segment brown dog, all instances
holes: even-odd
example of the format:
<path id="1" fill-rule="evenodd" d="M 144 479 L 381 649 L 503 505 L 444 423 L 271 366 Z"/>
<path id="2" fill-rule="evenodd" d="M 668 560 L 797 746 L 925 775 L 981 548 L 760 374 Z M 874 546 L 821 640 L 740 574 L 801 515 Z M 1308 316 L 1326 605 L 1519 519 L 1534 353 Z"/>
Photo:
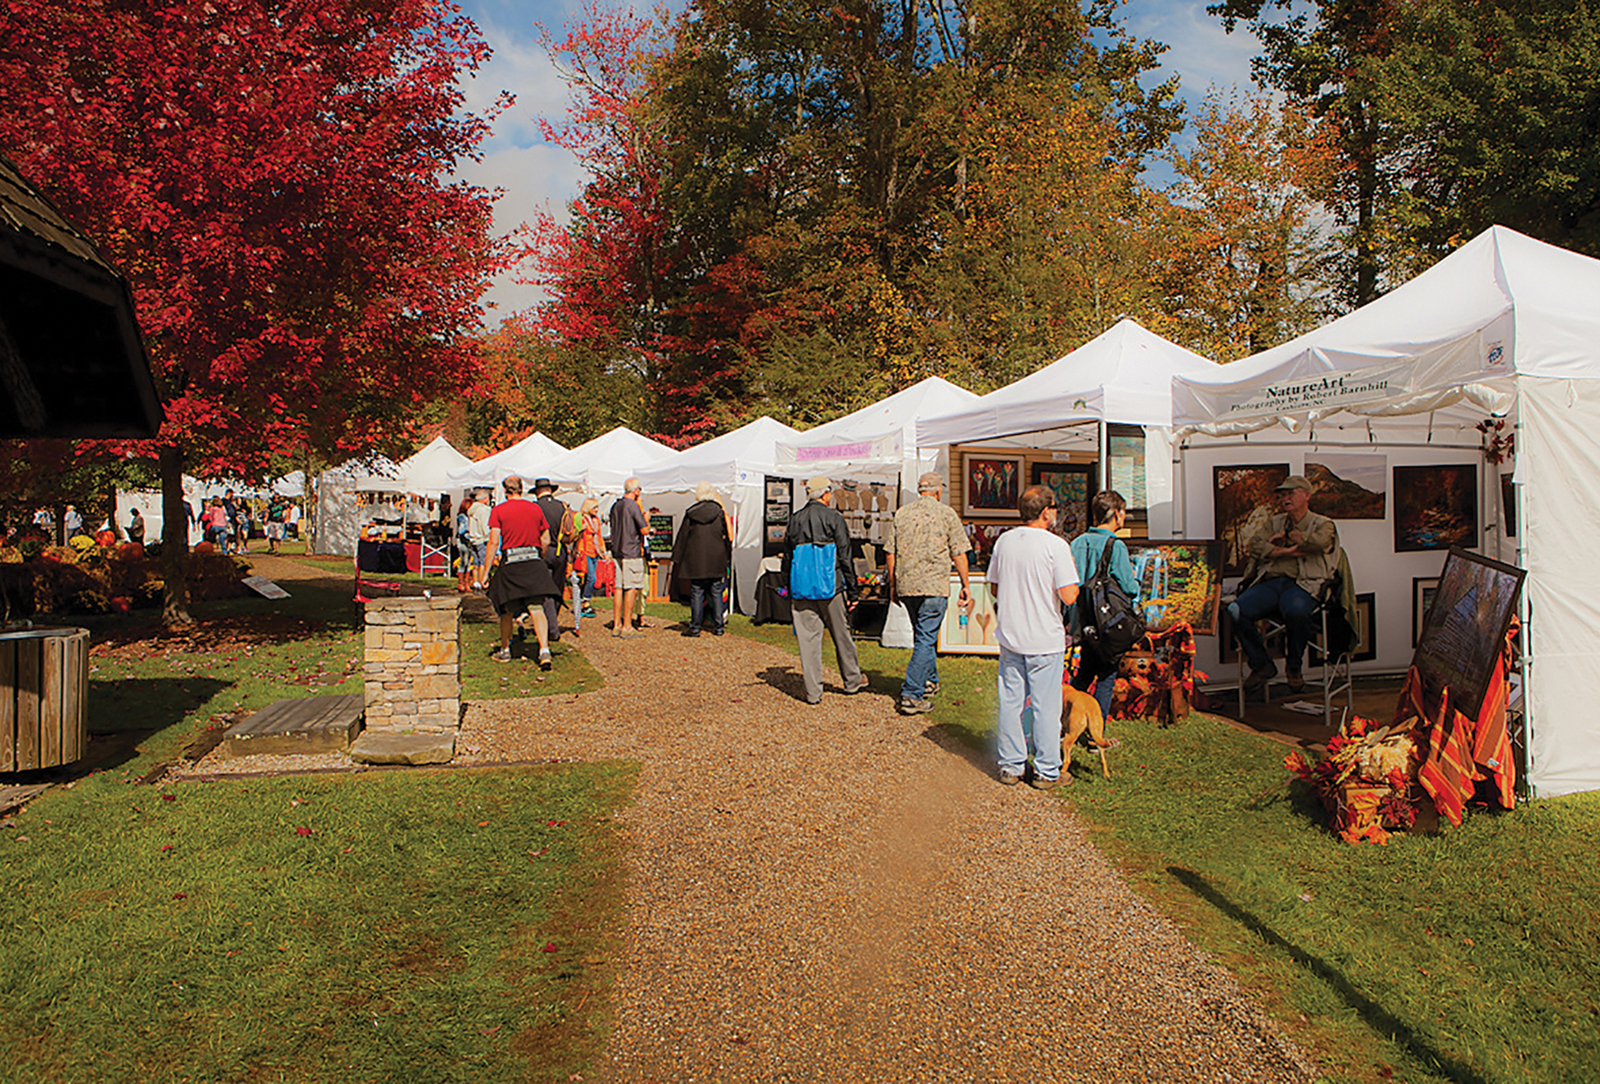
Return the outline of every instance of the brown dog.
<path id="1" fill-rule="evenodd" d="M 1062 749 L 1064 763 L 1070 759 L 1072 747 L 1087 729 L 1091 740 L 1091 747 L 1100 755 L 1104 777 L 1111 778 L 1105 755 L 1106 749 L 1115 747 L 1116 743 L 1107 739 L 1104 734 L 1104 721 L 1100 705 L 1094 696 L 1063 683 L 1063 700 L 1066 723 L 1063 729 Z"/>

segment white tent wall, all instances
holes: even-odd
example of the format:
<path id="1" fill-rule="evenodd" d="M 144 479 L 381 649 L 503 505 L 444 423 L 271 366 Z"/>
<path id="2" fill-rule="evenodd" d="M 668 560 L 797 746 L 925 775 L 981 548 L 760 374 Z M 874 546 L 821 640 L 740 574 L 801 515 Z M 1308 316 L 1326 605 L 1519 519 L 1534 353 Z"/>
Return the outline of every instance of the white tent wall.
<path id="1" fill-rule="evenodd" d="M 1413 579 L 1439 576 L 1446 551 L 1394 552 L 1394 466 L 1478 465 L 1479 481 L 1480 554 L 1498 559 L 1515 559 L 1499 531 L 1498 467 L 1486 463 L 1477 443 L 1467 446 L 1440 443 L 1418 447 L 1364 442 L 1343 443 L 1267 429 L 1250 440 L 1191 438 L 1178 473 L 1183 489 L 1184 537 L 1198 540 L 1215 538 L 1214 467 L 1281 463 L 1289 465 L 1290 473 L 1303 474 L 1307 460 L 1315 462 L 1320 454 L 1385 456 L 1387 487 L 1384 520 L 1336 519 L 1340 542 L 1347 553 L 1357 594 L 1373 593 L 1376 658 L 1351 665 L 1356 674 L 1403 673 L 1411 662 Z M 1219 637 L 1197 637 L 1197 667 L 1223 681 L 1233 674 L 1236 663 L 1219 663 Z M 1225 588 L 1231 593 L 1237 578 L 1228 580 Z"/>
<path id="2" fill-rule="evenodd" d="M 1520 560 L 1507 558 L 1527 570 L 1523 599 L 1530 634 L 1526 660 L 1531 730 L 1528 779 L 1537 796 L 1546 797 L 1600 789 L 1600 719 L 1593 702 L 1600 685 L 1600 566 L 1593 549 L 1600 538 L 1600 381 L 1519 377 L 1516 482 L 1520 503 L 1517 541 L 1521 543 Z"/>

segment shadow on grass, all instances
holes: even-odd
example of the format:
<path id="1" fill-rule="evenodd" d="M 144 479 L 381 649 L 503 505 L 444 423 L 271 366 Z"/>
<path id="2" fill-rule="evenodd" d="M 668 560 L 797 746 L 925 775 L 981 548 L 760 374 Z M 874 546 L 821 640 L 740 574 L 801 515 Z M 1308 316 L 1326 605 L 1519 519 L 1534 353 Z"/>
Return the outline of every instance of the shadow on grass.
<path id="1" fill-rule="evenodd" d="M 127 678 L 89 681 L 87 705 L 92 728 L 95 732 L 143 731 L 154 733 L 181 722 L 233 683 L 225 679 L 192 676 L 184 678 Z"/>
<path id="2" fill-rule="evenodd" d="M 1440 1051 L 1387 1009 L 1359 991 L 1343 972 L 1288 940 L 1253 913 L 1235 903 L 1211 885 L 1203 875 L 1184 867 L 1168 866 L 1167 873 L 1230 919 L 1288 955 L 1294 962 L 1324 982 L 1377 1033 L 1390 1038 L 1423 1064 L 1434 1066 L 1456 1084 L 1488 1084 L 1487 1079 L 1473 1069 Z"/>

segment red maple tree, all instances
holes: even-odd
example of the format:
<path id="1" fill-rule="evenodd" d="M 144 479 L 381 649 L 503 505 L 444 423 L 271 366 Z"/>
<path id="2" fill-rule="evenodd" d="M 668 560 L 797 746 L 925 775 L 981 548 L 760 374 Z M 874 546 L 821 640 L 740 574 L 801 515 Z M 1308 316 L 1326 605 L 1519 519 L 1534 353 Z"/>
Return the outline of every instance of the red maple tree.
<path id="1" fill-rule="evenodd" d="M 448 177 L 486 135 L 489 118 L 464 112 L 459 79 L 488 57 L 476 27 L 446 0 L 76 0 L 0 0 L 0 149 L 128 274 L 168 417 L 157 444 L 165 491 L 166 551 L 181 563 L 187 531 L 180 502 L 182 470 L 258 476 L 283 460 L 395 449 L 408 439 L 423 405 L 471 380 L 475 364 L 468 338 L 480 323 L 479 299 L 501 255 L 490 236 L 492 194 Z M 169 565 L 168 620 L 187 620 L 179 566 Z"/>

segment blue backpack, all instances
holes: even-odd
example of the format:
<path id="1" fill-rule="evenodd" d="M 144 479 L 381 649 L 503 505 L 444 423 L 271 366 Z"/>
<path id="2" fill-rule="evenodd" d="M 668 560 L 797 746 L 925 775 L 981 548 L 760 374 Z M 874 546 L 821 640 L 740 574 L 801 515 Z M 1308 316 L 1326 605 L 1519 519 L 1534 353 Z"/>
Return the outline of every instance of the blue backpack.
<path id="1" fill-rule="evenodd" d="M 812 600 L 830 600 L 836 593 L 836 546 L 832 543 L 823 544 L 801 543 L 794 547 L 790 565 L 789 594 L 791 599 Z"/>

